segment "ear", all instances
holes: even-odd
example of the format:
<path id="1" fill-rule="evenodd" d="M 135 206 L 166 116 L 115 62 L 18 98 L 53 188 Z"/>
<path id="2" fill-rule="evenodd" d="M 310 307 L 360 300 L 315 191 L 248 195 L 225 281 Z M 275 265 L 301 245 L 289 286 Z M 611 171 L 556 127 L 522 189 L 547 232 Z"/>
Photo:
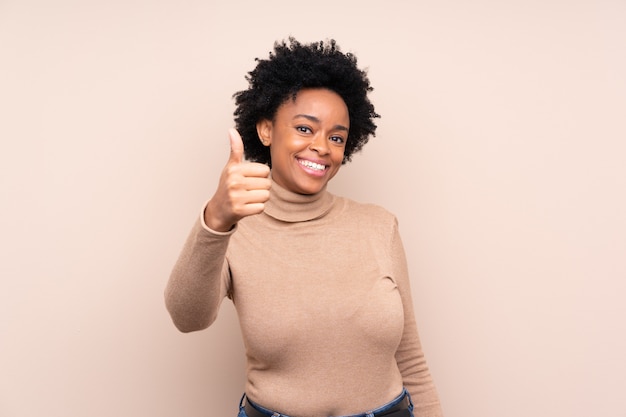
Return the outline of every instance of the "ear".
<path id="1" fill-rule="evenodd" d="M 264 146 L 271 146 L 272 130 L 272 121 L 267 119 L 263 119 L 256 123 L 257 133 L 259 138 Z"/>

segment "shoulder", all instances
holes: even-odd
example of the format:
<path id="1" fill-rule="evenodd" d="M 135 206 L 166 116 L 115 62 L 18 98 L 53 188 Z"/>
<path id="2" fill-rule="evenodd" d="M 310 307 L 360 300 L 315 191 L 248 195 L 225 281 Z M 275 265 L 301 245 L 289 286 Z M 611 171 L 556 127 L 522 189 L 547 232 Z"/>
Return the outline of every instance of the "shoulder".
<path id="1" fill-rule="evenodd" d="M 344 207 L 343 214 L 360 222 L 364 221 L 368 222 L 361 225 L 368 227 L 377 225 L 386 227 L 393 226 L 397 226 L 397 219 L 395 215 L 385 208 L 377 204 L 360 202 L 351 199 L 346 197 L 336 197 L 339 204 Z"/>

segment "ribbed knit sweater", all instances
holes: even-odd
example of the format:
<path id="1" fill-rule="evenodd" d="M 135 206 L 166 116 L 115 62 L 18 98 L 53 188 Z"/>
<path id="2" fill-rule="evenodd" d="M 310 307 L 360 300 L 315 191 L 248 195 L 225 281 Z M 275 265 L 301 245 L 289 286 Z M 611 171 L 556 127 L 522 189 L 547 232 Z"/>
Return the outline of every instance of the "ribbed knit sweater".
<path id="1" fill-rule="evenodd" d="M 324 190 L 314 195 L 296 195 L 273 182 L 269 199 L 263 213 L 241 219 L 233 230 L 223 233 L 213 231 L 206 226 L 202 215 L 196 222 L 173 270 L 166 291 L 166 305 L 177 327 L 185 332 L 207 328 L 217 317 L 220 304 L 226 296 L 232 299 L 238 314 L 247 358 L 247 380 L 245 392 L 251 400 L 265 407 L 291 416 L 314 417 L 361 413 L 389 402 L 406 386 L 413 398 L 415 417 L 438 417 L 442 415 L 437 393 L 421 348 L 415 321 L 405 254 L 398 231 L 396 218 L 383 208 L 336 196 Z"/>

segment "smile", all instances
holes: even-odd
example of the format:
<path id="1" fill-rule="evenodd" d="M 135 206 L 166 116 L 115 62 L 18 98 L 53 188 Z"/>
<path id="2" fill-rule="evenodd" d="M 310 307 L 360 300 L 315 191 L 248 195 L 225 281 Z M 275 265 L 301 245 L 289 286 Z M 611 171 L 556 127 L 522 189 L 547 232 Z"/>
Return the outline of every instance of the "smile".
<path id="1" fill-rule="evenodd" d="M 303 166 L 307 168 L 312 169 L 318 171 L 323 171 L 326 169 L 326 165 L 316 163 L 311 161 L 301 159 L 297 159 L 298 163 Z"/>

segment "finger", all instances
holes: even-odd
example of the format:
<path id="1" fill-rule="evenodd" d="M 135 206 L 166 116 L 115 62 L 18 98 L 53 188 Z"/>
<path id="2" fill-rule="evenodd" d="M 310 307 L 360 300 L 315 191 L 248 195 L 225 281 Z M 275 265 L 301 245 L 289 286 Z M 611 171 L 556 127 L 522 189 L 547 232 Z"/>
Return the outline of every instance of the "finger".
<path id="1" fill-rule="evenodd" d="M 242 139 L 236 129 L 232 128 L 229 131 L 230 149 L 230 153 L 229 162 L 237 163 L 241 163 L 243 160 L 244 151 L 244 147 Z"/>
<path id="2" fill-rule="evenodd" d="M 252 177 L 267 178 L 270 173 L 270 169 L 267 165 L 259 163 L 254 162 L 241 165 L 238 169 L 242 176 L 248 177 Z"/>
<path id="3" fill-rule="evenodd" d="M 245 181 L 243 185 L 244 188 L 249 191 L 256 190 L 269 190 L 271 187 L 271 180 L 268 178 L 250 177 L 246 177 Z"/>
<path id="4" fill-rule="evenodd" d="M 253 204 L 259 203 L 263 203 L 269 200 L 270 196 L 269 190 L 258 189 L 254 190 L 251 190 L 247 192 L 245 197 L 246 201 L 246 206 Z"/>
<path id="5" fill-rule="evenodd" d="M 251 216 L 252 215 L 259 214 L 263 212 L 265 208 L 265 204 L 263 202 L 259 202 L 257 203 L 251 203 L 246 205 L 241 211 L 240 215 L 243 217 Z"/>

